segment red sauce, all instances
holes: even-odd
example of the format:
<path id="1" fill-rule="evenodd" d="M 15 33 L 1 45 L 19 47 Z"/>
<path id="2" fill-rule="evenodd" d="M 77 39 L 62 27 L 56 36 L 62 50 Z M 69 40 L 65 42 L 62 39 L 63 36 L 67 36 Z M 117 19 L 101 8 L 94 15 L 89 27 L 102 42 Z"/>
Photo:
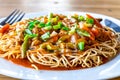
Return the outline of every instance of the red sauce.
<path id="1" fill-rule="evenodd" d="M 80 66 L 76 67 L 68 67 L 70 68 L 60 67 L 52 68 L 48 66 L 41 65 L 36 63 L 33 64 L 37 66 L 39 70 L 71 70 L 84 69 Z M 4 58 L 18 65 L 25 66 L 23 67 L 34 68 L 30 65 L 34 63 L 30 63 L 27 59 L 17 59 L 9 58 L 11 59 Z M 105 63 L 109 60 L 104 59 L 104 63 Z"/>
<path id="2" fill-rule="evenodd" d="M 72 70 L 81 69 L 83 67 L 71 67 L 73 68 L 69 67 L 71 68 L 60 67 L 52 68 L 48 66 L 41 65 L 36 63 L 34 63 L 35 64 L 38 68 L 40 70 Z M 9 58 L 11 59 L 4 58 L 18 65 L 25 66 L 23 67 L 34 68 L 30 65 L 33 63 L 31 63 L 26 59 L 17 59 Z"/>

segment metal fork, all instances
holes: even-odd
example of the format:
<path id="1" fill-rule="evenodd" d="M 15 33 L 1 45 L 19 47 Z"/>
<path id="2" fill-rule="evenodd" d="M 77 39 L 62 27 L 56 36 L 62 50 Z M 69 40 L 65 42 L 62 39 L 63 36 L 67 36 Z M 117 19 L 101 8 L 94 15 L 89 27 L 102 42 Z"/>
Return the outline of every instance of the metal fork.
<path id="1" fill-rule="evenodd" d="M 25 13 L 19 10 L 15 9 L 9 16 L 8 14 L 8 18 L 7 16 L 1 23 L 0 21 L 0 25 L 2 25 L 2 26 L 6 24 L 6 23 L 13 24 L 14 22 L 18 22 L 19 21 L 24 17 Z"/>

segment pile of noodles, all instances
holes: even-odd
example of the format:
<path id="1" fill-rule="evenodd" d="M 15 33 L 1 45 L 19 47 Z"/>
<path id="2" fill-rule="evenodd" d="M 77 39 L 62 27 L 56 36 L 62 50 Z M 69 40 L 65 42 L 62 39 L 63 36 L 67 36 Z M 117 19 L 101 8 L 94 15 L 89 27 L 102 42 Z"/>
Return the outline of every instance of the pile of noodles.
<path id="1" fill-rule="evenodd" d="M 97 43 L 92 42 L 88 40 L 87 48 L 86 49 L 82 51 L 74 50 L 69 50 L 67 53 L 67 48 L 65 53 L 63 53 L 56 52 L 50 53 L 46 52 L 44 53 L 45 50 L 43 49 L 42 48 L 43 52 L 42 54 L 41 51 L 40 44 L 43 44 L 37 38 L 33 38 L 31 41 L 31 44 L 29 48 L 26 53 L 26 57 L 24 57 L 32 63 L 32 64 L 37 63 L 41 65 L 43 65 L 53 67 L 67 67 L 65 68 L 81 66 L 82 67 L 91 67 L 98 66 L 104 63 L 105 59 L 107 60 L 111 60 L 114 57 L 119 53 L 120 46 L 119 39 L 119 34 L 114 31 L 111 29 L 107 27 L 103 27 L 103 30 L 100 31 L 103 32 L 98 34 L 102 34 L 98 37 L 99 38 L 95 40 Z M 5 57 L 9 59 L 10 58 L 22 59 L 21 56 L 21 46 L 23 42 L 24 36 L 24 31 L 26 27 L 24 26 L 27 26 L 30 19 L 25 19 L 27 20 L 23 20 L 12 25 L 10 27 L 9 31 L 5 33 L 4 34 L 0 33 L 0 57 Z M 38 29 L 37 31 L 38 28 L 35 28 L 34 33 L 37 33 Z M 110 32 L 111 34 L 111 35 L 107 34 L 106 36 L 105 32 Z M 41 18 L 34 18 L 37 20 L 41 20 Z M 88 45 L 90 42 L 93 45 Z M 62 52 L 62 49 L 59 51 Z M 49 42 L 47 43 L 51 43 L 53 42 Z M 64 43 L 65 45 L 68 43 Z M 112 34 L 114 36 L 111 36 Z"/>

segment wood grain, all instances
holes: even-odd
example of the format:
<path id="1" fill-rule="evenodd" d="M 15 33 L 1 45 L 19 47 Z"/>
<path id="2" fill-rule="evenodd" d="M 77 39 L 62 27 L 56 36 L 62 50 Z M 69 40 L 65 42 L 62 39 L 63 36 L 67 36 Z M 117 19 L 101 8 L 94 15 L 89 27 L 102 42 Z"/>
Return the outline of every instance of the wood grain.
<path id="1" fill-rule="evenodd" d="M 0 18 L 7 16 L 9 13 L 15 9 L 19 9 L 27 13 L 32 12 L 49 11 L 57 10 L 58 11 L 84 11 L 97 13 L 107 15 L 115 18 L 120 19 L 120 0 L 0 0 Z M 0 80 L 19 80 L 17 79 L 1 75 L 0 76 Z M 117 78 L 111 79 L 109 80 L 120 80 L 120 77 Z"/>

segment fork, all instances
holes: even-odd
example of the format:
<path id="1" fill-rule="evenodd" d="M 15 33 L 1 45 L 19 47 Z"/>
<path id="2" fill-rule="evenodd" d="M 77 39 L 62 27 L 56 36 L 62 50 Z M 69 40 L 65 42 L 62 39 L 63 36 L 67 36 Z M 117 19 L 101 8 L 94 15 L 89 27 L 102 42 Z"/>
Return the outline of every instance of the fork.
<path id="1" fill-rule="evenodd" d="M 19 10 L 15 9 L 9 16 L 8 14 L 8 18 L 7 16 L 1 23 L 0 21 L 0 25 L 2 25 L 2 26 L 6 24 L 6 23 L 13 24 L 14 22 L 18 22 L 19 21 L 24 17 L 25 13 Z"/>

